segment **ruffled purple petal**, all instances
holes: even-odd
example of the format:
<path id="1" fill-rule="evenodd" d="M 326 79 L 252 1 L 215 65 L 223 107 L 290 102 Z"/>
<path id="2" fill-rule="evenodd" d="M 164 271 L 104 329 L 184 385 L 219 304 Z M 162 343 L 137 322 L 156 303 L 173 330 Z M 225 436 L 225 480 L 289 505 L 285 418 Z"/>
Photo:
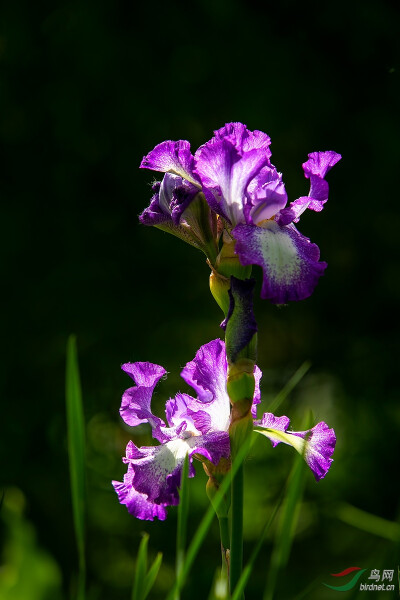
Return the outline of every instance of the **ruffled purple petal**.
<path id="1" fill-rule="evenodd" d="M 241 153 L 235 144 L 235 140 L 228 137 L 216 137 L 199 148 L 195 154 L 195 172 L 199 177 L 208 202 L 213 210 L 224 217 L 233 225 L 245 222 L 244 207 L 248 201 L 246 194 L 247 187 L 252 178 L 265 166 L 269 164 L 268 153 L 261 149 L 254 149 Z"/>
<path id="2" fill-rule="evenodd" d="M 308 160 L 302 165 L 305 175 L 308 179 L 311 175 L 315 175 L 324 178 L 329 170 L 336 164 L 341 160 L 341 155 L 333 151 L 323 151 L 319 152 L 315 152 L 308 154 Z"/>
<path id="3" fill-rule="evenodd" d="M 285 432 L 290 424 L 290 420 L 287 416 L 277 417 L 272 413 L 264 413 L 261 419 L 254 421 L 254 427 L 260 427 L 270 429 L 278 431 Z M 275 447 L 281 440 L 274 439 L 270 438 L 273 447 Z"/>
<path id="4" fill-rule="evenodd" d="M 185 457 L 189 455 L 189 476 L 194 477 L 193 454 L 200 454 L 215 464 L 223 457 L 228 458 L 230 453 L 229 435 L 225 432 L 213 432 L 203 436 L 191 436 L 185 439 L 179 438 L 165 443 L 156 447 L 136 447 L 132 441 L 128 443 L 124 460 L 129 466 L 123 482 L 112 482 L 122 504 L 126 504 L 129 512 L 138 518 L 152 521 L 156 516 L 162 520 L 166 518 L 165 507 L 179 504 L 179 496 L 178 489 L 180 485 L 183 464 Z"/>
<path id="5" fill-rule="evenodd" d="M 229 426 L 230 410 L 230 401 L 226 390 L 227 370 L 227 366 L 225 350 L 225 346 L 222 340 L 216 339 L 202 346 L 198 351 L 193 361 L 188 362 L 182 371 L 181 376 L 196 392 L 198 396 L 198 403 L 203 405 L 203 410 L 207 412 L 210 417 L 210 428 L 214 431 L 227 431 Z"/>
<path id="6" fill-rule="evenodd" d="M 194 160 L 190 150 L 190 143 L 184 139 L 177 141 L 165 141 L 159 144 L 147 155 L 143 159 L 139 168 L 145 168 L 166 173 L 170 172 L 180 176 L 195 185 L 199 186 L 197 178 L 193 172 Z"/>
<path id="7" fill-rule="evenodd" d="M 310 190 L 308 196 L 303 196 L 292 202 L 288 208 L 282 209 L 277 217 L 278 223 L 282 226 L 292 222 L 298 222 L 301 215 L 307 208 L 316 212 L 320 212 L 328 199 L 329 191 L 329 186 L 325 178 L 329 170 L 341 159 L 341 155 L 333 151 L 328 151 L 324 152 L 315 152 L 308 155 L 308 160 L 302 165 L 305 177 L 310 179 Z"/>
<path id="8" fill-rule="evenodd" d="M 152 198 L 149 207 L 144 210 L 139 219 L 142 224 L 155 226 L 172 221 L 173 225 L 178 226 L 182 215 L 188 207 L 199 191 L 199 189 L 179 176 L 171 173 L 166 173 L 161 183 L 157 182 L 153 187 L 156 192 Z"/>
<path id="9" fill-rule="evenodd" d="M 187 394 L 178 393 L 173 399 L 168 400 L 166 407 L 166 412 L 167 420 L 171 427 L 178 428 L 183 422 L 185 425 L 185 435 L 189 433 L 198 436 L 204 433 L 208 433 L 211 428 L 211 418 L 202 403 Z"/>
<path id="10" fill-rule="evenodd" d="M 160 203 L 159 194 L 161 182 L 155 182 L 152 187 L 152 189 L 155 193 L 151 199 L 150 204 L 139 216 L 139 220 L 143 225 L 147 225 L 154 226 L 167 222 L 171 220 L 171 215 L 169 210 L 165 211 L 163 207 Z"/>
<path id="11" fill-rule="evenodd" d="M 261 297 L 277 304 L 283 304 L 288 302 L 301 300 L 310 296 L 327 265 L 325 262 L 319 262 L 320 255 L 318 246 L 313 244 L 292 225 L 282 227 L 275 221 L 268 220 L 264 223 L 262 228 L 251 225 L 238 225 L 232 232 L 236 242 L 235 251 L 243 265 L 260 265 L 263 270 L 263 283 L 261 293 Z"/>
<path id="12" fill-rule="evenodd" d="M 239 122 L 233 122 L 227 124 L 218 130 L 214 131 L 215 138 L 222 139 L 227 139 L 232 142 L 239 152 L 241 153 L 250 151 L 254 149 L 262 149 L 267 154 L 268 158 L 271 156 L 271 152 L 269 148 L 271 141 L 270 137 L 266 134 L 258 130 L 251 131 L 247 129 L 246 125 Z"/>
<path id="13" fill-rule="evenodd" d="M 265 413 L 261 420 L 254 422 L 255 430 L 271 440 L 273 447 L 282 442 L 295 448 L 299 453 L 303 455 L 306 462 L 312 471 L 317 482 L 324 477 L 327 473 L 333 460 L 331 457 L 334 451 L 336 442 L 336 438 L 334 430 L 329 428 L 327 424 L 323 422 L 319 423 L 311 429 L 306 431 L 300 432 L 287 431 L 289 423 L 288 417 L 276 417 L 271 413 Z"/>
<path id="14" fill-rule="evenodd" d="M 149 423 L 152 429 L 152 434 L 154 438 L 161 442 L 165 442 L 179 435 L 185 424 L 181 424 L 178 428 L 167 428 L 163 420 L 152 413 L 151 408 L 151 401 L 153 392 L 156 385 L 161 378 L 166 372 L 164 368 L 156 364 L 144 362 L 138 362 L 136 363 L 125 363 L 121 368 L 134 380 L 137 385 L 126 390 L 123 395 L 120 410 L 120 414 L 125 423 L 131 426 L 136 426 L 145 423 Z"/>
<path id="15" fill-rule="evenodd" d="M 281 174 L 273 167 L 264 167 L 257 176 L 253 178 L 248 187 L 247 193 L 251 201 L 245 208 L 246 223 L 260 224 L 263 221 L 272 217 L 287 205 L 287 195 Z"/>
<path id="16" fill-rule="evenodd" d="M 325 422 L 320 422 L 310 430 L 302 432 L 291 432 L 295 436 L 299 437 L 305 440 L 306 447 L 305 452 L 305 460 L 313 472 L 317 481 L 323 478 L 327 473 L 333 460 L 331 457 L 334 451 L 336 443 L 336 436 L 334 430 L 330 428 Z"/>
<path id="17" fill-rule="evenodd" d="M 165 506 L 154 503 L 147 500 L 147 496 L 136 491 L 132 486 L 132 480 L 134 473 L 133 467 L 129 464 L 128 471 L 124 476 L 124 482 L 111 481 L 118 496 L 119 502 L 126 505 L 128 512 L 135 517 L 140 519 L 153 521 L 156 516 L 160 520 L 165 520 L 167 516 L 167 512 Z"/>

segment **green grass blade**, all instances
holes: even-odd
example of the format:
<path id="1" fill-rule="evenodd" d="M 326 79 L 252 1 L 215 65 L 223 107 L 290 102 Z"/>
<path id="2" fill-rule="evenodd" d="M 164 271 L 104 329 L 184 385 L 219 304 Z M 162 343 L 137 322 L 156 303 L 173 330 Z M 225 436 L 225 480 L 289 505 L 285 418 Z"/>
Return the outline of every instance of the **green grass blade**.
<path id="1" fill-rule="evenodd" d="M 146 578 L 147 566 L 147 551 L 149 536 L 148 534 L 145 534 L 142 539 L 140 543 L 137 558 L 136 568 L 133 588 L 132 593 L 132 600 L 143 600 L 144 596 Z"/>
<path id="2" fill-rule="evenodd" d="M 274 413 L 280 406 L 309 370 L 311 366 L 311 361 L 305 361 L 293 375 L 282 389 L 276 396 L 272 402 L 268 407 L 268 411 Z"/>
<path id="3" fill-rule="evenodd" d="M 393 542 L 400 542 L 400 524 L 383 518 L 365 511 L 346 503 L 341 503 L 332 509 L 331 514 L 343 522 L 366 532 L 383 538 Z"/>
<path id="4" fill-rule="evenodd" d="M 189 507 L 189 491 L 188 484 L 189 462 L 188 454 L 186 455 L 182 469 L 180 493 L 180 500 L 178 508 L 177 538 L 176 555 L 176 578 L 179 579 L 183 568 L 186 546 L 187 526 Z M 180 593 L 178 588 L 175 596 L 175 600 L 180 600 Z"/>
<path id="5" fill-rule="evenodd" d="M 195 533 L 187 551 L 180 576 L 176 581 L 173 587 L 168 595 L 166 600 L 173 600 L 177 590 L 181 590 L 184 584 L 201 546 L 215 516 L 215 511 L 213 507 L 218 507 L 221 503 L 230 486 L 231 478 L 231 474 L 235 474 L 240 466 L 243 462 L 248 452 L 248 448 L 246 444 L 239 452 L 232 466 L 231 473 L 225 477 L 214 499 L 213 505 L 210 504 L 198 528 Z"/>
<path id="6" fill-rule="evenodd" d="M 254 566 L 255 561 L 262 547 L 265 536 L 271 526 L 282 503 L 284 495 L 284 490 L 283 490 L 268 520 L 265 524 L 258 541 L 251 554 L 249 561 L 244 568 L 237 585 L 232 593 L 231 600 L 239 600 L 244 591 Z"/>
<path id="7" fill-rule="evenodd" d="M 268 576 L 266 588 L 264 594 L 264 600 L 272 600 L 274 593 L 278 575 L 280 570 L 286 566 L 289 557 L 300 509 L 301 499 L 303 494 L 307 467 L 303 455 L 297 454 L 296 455 L 284 501 L 275 543 L 271 559 L 271 563 Z M 307 426 L 303 429 L 309 429 L 311 420 L 311 416 L 309 416 Z"/>
<path id="8" fill-rule="evenodd" d="M 78 553 L 79 567 L 78 591 L 77 596 L 78 600 L 83 600 L 85 595 L 85 580 L 86 572 L 85 549 L 85 428 L 79 371 L 75 336 L 70 336 L 67 343 L 66 360 L 66 406 L 68 446 L 72 502 L 74 525 Z"/>
<path id="9" fill-rule="evenodd" d="M 145 600 L 150 592 L 154 584 L 156 579 L 162 562 L 162 557 L 163 559 L 162 553 L 158 553 L 157 556 L 149 570 L 146 576 L 145 581 L 144 589 L 143 600 Z"/>

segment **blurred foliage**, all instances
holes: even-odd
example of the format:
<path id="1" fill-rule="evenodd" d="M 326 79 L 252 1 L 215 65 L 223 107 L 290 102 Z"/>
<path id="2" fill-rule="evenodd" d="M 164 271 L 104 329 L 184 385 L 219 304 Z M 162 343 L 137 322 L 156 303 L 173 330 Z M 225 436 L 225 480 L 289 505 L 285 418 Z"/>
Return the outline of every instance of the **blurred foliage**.
<path id="1" fill-rule="evenodd" d="M 8 488 L 4 496 L 4 503 L 2 509 L 1 528 L 4 535 L 3 558 L 0 571 L 0 599 L 5 600 L 53 600 L 61 599 L 61 575 L 60 568 L 52 557 L 48 553 L 38 546 L 34 528 L 30 522 L 25 519 L 24 512 L 26 501 L 22 492 L 17 488 Z"/>
<path id="2" fill-rule="evenodd" d="M 123 476 L 121 458 L 129 439 L 142 446 L 154 442 L 145 426 L 130 431 L 118 419 L 121 392 L 131 383 L 118 368 L 124 361 L 149 360 L 163 365 L 170 373 L 157 389 L 153 406 L 162 415 L 166 398 L 187 389 L 178 372 L 202 344 L 220 335 L 221 314 L 208 292 L 208 268 L 201 254 L 168 235 L 138 225 L 137 216 L 149 202 L 153 173 L 137 169 L 143 155 L 164 139 L 190 139 L 193 149 L 209 139 L 214 129 L 233 119 L 271 134 L 274 165 L 281 171 L 291 200 L 308 191 L 300 166 L 310 151 L 332 149 L 343 154 L 343 160 L 330 174 L 331 197 L 323 213 L 303 215 L 300 230 L 318 244 L 329 267 L 312 298 L 280 310 L 258 299 L 256 303 L 264 411 L 304 361 L 311 361 L 311 369 L 280 407 L 297 430 L 309 410 L 336 429 L 338 442 L 330 475 L 317 485 L 308 472 L 291 555 L 286 570 L 277 582 L 277 598 L 291 600 L 317 580 L 307 598 L 322 600 L 337 597 L 319 582 L 349 566 L 395 568 L 400 562 L 398 542 L 371 526 L 359 528 L 369 513 L 388 522 L 399 522 L 399 466 L 398 305 L 400 294 L 398 266 L 398 191 L 399 89 L 398 4 L 383 0 L 326 3 L 264 2 L 257 0 L 199 0 L 134 4 L 125 0 L 62 0 L 58 3 L 17 0 L 2 4 L 0 24 L 1 256 L 4 287 L 1 331 L 5 355 L 0 364 L 2 409 L 0 486 L 26 499 L 25 513 L 9 507 L 20 502 L 7 490 L 2 510 L 1 600 L 10 598 L 8 573 L 13 572 L 13 599 L 71 598 L 77 566 L 69 483 L 64 392 L 65 344 L 70 332 L 77 334 L 87 434 L 87 599 L 129 599 L 142 531 L 149 533 L 149 565 L 161 551 L 164 559 L 150 598 L 164 600 L 174 581 L 176 509 L 170 509 L 166 523 L 134 521 L 118 503 L 110 482 Z M 289 448 L 273 448 L 260 438 L 246 464 L 245 557 L 249 555 L 295 460 Z M 207 598 L 219 560 L 218 523 L 214 523 L 181 597 Z M 189 483 L 191 517 L 188 524 L 188 540 L 206 510 L 205 476 L 199 464 L 196 478 Z M 264 588 L 272 547 L 273 526 L 248 584 L 248 598 L 258 597 Z M 342 512 L 348 504 L 363 513 Z"/>

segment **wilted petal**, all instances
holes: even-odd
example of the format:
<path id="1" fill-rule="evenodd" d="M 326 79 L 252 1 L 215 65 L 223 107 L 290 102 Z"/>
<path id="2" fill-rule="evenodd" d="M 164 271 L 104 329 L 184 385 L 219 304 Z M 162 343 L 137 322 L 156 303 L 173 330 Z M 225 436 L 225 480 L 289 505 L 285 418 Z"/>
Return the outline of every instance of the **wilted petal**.
<path id="1" fill-rule="evenodd" d="M 193 157 L 190 150 L 190 143 L 184 139 L 177 141 L 165 141 L 159 144 L 147 155 L 143 159 L 139 168 L 145 168 L 166 173 L 170 172 L 180 176 L 195 185 L 199 186 L 198 180 L 193 173 Z"/>
<path id="2" fill-rule="evenodd" d="M 232 232 L 236 241 L 235 251 L 243 265 L 260 265 L 263 270 L 263 283 L 260 297 L 270 300 L 274 303 L 279 304 L 305 299 L 311 295 L 320 277 L 328 264 L 319 261 L 319 248 L 303 235 L 292 225 L 282 227 L 275 221 L 270 220 L 263 223 L 263 227 L 258 227 L 251 225 L 238 225 Z"/>
<path id="3" fill-rule="evenodd" d="M 281 442 L 292 446 L 302 455 L 313 473 L 316 480 L 318 481 L 324 477 L 327 473 L 333 460 L 331 457 L 334 451 L 336 442 L 336 438 L 334 430 L 329 428 L 327 424 L 323 422 L 319 423 L 311 429 L 303 432 L 296 432 L 286 431 L 290 420 L 286 417 L 277 418 L 271 413 L 265 413 L 260 421 L 255 421 L 255 431 L 270 439 L 274 447 Z"/>
<path id="4" fill-rule="evenodd" d="M 262 373 L 258 366 L 256 364 L 255 366 L 254 372 L 255 386 L 255 390 L 254 394 L 252 407 L 251 410 L 252 416 L 255 420 L 256 416 L 257 410 L 257 405 L 261 402 L 260 381 L 262 377 Z"/>

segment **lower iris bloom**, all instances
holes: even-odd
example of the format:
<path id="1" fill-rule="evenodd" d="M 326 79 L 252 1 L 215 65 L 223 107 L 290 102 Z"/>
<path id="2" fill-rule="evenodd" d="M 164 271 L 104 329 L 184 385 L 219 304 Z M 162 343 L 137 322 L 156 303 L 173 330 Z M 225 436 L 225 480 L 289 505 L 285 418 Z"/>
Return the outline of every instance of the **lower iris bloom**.
<path id="1" fill-rule="evenodd" d="M 308 155 L 308 160 L 302 165 L 305 177 L 311 182 L 308 196 L 302 196 L 287 206 L 288 200 L 282 176 L 271 162 L 270 137 L 261 131 L 250 131 L 241 123 L 230 123 L 214 132 L 214 137 L 202 146 L 192 155 L 188 141 L 166 141 L 156 146 L 142 161 L 141 167 L 166 173 L 160 187 L 156 187 L 150 206 L 139 217 L 143 224 L 157 226 L 172 232 L 204 250 L 213 263 L 212 257 L 207 251 L 206 245 L 191 219 L 191 200 L 201 194 L 209 206 L 211 223 L 213 214 L 219 218 L 218 235 L 223 228 L 235 243 L 235 252 L 243 266 L 258 265 L 263 269 L 263 283 L 260 296 L 278 304 L 305 299 L 311 295 L 327 264 L 320 260 L 319 248 L 297 230 L 296 225 L 305 209 L 320 212 L 328 198 L 329 187 L 325 179 L 327 173 L 342 157 L 334 151 L 315 152 Z M 214 227 L 208 227 L 208 234 Z"/>
<path id="2" fill-rule="evenodd" d="M 182 378 L 195 390 L 196 397 L 180 392 L 166 403 L 166 419 L 168 424 L 151 412 L 151 398 L 156 385 L 166 372 L 161 366 L 146 362 L 126 363 L 121 368 L 134 380 L 135 386 L 124 391 L 120 411 L 121 417 L 130 427 L 149 422 L 154 438 L 161 443 L 157 446 L 139 448 L 129 441 L 123 461 L 129 466 L 122 482 L 112 481 L 121 503 L 126 505 L 129 512 L 139 519 L 152 520 L 156 517 L 163 521 L 167 515 L 166 507 L 179 504 L 178 489 L 185 457 L 189 455 L 189 476 L 194 477 L 193 457 L 217 465 L 222 458 L 229 459 L 230 455 L 229 427 L 230 421 L 230 401 L 226 390 L 227 374 L 227 365 L 224 341 L 216 339 L 201 347 L 193 360 L 187 364 L 181 373 Z M 323 421 L 308 431 L 298 432 L 288 431 L 289 421 L 288 417 L 276 417 L 270 413 L 265 413 L 260 420 L 256 420 L 256 407 L 260 400 L 259 383 L 262 375 L 260 369 L 255 365 L 254 375 L 256 383 L 252 409 L 255 430 L 270 439 L 274 447 L 281 442 L 292 446 L 303 455 L 317 481 L 325 476 L 330 467 L 336 440 L 334 432 Z"/>

